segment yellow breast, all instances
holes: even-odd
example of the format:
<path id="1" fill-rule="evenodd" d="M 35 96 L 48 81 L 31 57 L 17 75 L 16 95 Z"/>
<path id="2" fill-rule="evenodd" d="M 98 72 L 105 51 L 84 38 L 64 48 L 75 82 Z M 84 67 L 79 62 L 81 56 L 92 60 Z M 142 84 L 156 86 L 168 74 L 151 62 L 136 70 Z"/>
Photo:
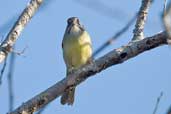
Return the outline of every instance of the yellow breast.
<path id="1" fill-rule="evenodd" d="M 92 54 L 91 40 L 89 34 L 85 31 L 80 34 L 68 35 L 66 35 L 63 41 L 63 54 L 64 58 L 67 68 L 75 67 L 73 68 L 75 69 L 87 63 L 87 61 L 91 58 Z"/>

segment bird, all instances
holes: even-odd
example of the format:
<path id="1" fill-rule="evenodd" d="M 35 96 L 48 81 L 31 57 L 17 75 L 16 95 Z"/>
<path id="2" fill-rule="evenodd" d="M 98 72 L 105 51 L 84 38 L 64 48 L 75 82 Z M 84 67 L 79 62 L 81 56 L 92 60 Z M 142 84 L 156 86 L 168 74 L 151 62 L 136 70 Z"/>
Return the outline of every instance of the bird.
<path id="1" fill-rule="evenodd" d="M 62 46 L 63 54 L 64 61 L 66 65 L 66 76 L 67 76 L 75 70 L 79 69 L 82 66 L 86 64 L 91 63 L 92 59 L 92 45 L 90 36 L 88 32 L 87 32 L 82 24 L 81 25 L 78 17 L 69 17 L 67 21 L 67 25 L 62 42 Z M 64 104 L 73 105 L 74 101 L 75 91 L 75 87 L 71 87 L 65 91 L 62 95 L 61 100 L 61 104 L 66 105 Z"/>

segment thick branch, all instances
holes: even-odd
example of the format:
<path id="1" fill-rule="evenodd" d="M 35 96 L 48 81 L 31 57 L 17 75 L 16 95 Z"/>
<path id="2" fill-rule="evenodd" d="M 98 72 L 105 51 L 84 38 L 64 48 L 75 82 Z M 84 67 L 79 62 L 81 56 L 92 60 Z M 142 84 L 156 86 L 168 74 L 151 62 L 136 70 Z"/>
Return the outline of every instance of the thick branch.
<path id="1" fill-rule="evenodd" d="M 26 25 L 30 20 L 33 16 L 36 11 L 42 2 L 44 0 L 31 0 L 27 7 L 26 7 L 17 21 L 14 25 L 13 27 L 8 34 L 6 38 L 2 43 L 0 46 L 0 63 L 5 59 L 9 52 L 10 53 L 12 51 L 12 47 L 16 41 L 19 37 L 19 36 Z"/>
<path id="2" fill-rule="evenodd" d="M 167 44 L 166 37 L 167 36 L 165 32 L 163 32 L 139 41 L 130 42 L 128 45 L 120 47 L 121 48 L 115 49 L 102 57 L 96 60 L 91 64 L 83 66 L 83 67 L 78 70 L 74 72 L 69 76 L 58 82 L 54 85 L 49 88 L 43 92 L 34 97 L 25 103 L 22 104 L 22 105 L 12 112 L 9 113 L 12 114 L 31 114 L 36 111 L 43 107 L 50 102 L 61 95 L 67 88 L 71 86 L 75 86 L 79 84 L 85 80 L 89 77 L 94 75 L 97 73 L 102 71 L 111 66 L 121 63 L 146 51 L 157 47 L 164 44 Z"/>
<path id="3" fill-rule="evenodd" d="M 142 0 L 142 3 L 140 9 L 138 13 L 137 21 L 136 22 L 135 29 L 133 31 L 134 35 L 132 40 L 140 40 L 144 38 L 144 32 L 143 34 L 145 22 L 147 18 L 149 8 L 152 1 L 153 0 Z"/>

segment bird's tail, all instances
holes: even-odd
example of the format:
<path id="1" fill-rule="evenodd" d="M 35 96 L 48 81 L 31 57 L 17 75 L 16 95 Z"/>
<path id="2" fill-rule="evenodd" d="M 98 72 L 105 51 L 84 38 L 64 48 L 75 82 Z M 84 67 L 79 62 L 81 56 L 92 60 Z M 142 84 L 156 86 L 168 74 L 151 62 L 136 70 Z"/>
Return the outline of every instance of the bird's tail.
<path id="1" fill-rule="evenodd" d="M 61 98 L 61 104 L 63 105 L 68 104 L 69 105 L 73 105 L 74 101 L 75 89 L 75 87 L 71 87 L 65 92 L 64 92 Z"/>

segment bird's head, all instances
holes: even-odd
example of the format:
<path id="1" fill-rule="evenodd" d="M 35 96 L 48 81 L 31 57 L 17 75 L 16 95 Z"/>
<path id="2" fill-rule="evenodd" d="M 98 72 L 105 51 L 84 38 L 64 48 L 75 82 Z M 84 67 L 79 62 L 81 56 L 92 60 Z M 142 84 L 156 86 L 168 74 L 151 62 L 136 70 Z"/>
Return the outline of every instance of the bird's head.
<path id="1" fill-rule="evenodd" d="M 70 17 L 67 21 L 67 25 L 68 23 L 67 27 L 67 31 L 68 33 L 75 32 L 79 32 L 79 33 L 85 30 L 84 29 L 83 25 L 81 25 L 79 19 L 76 17 Z"/>
<path id="2" fill-rule="evenodd" d="M 67 20 L 68 25 L 73 25 L 71 24 L 80 25 L 79 19 L 76 17 L 72 17 Z"/>

